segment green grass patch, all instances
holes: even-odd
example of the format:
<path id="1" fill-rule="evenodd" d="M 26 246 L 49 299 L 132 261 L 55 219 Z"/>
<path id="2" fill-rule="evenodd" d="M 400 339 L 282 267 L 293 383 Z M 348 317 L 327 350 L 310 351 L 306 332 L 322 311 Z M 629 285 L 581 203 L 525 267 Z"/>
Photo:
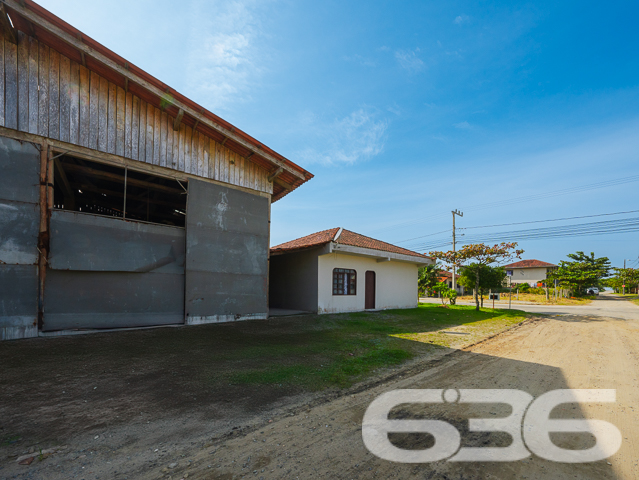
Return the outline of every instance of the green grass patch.
<path id="1" fill-rule="evenodd" d="M 472 306 L 453 306 L 445 308 L 432 304 L 422 304 L 416 309 L 376 312 L 361 312 L 349 314 L 313 316 L 310 323 L 304 317 L 288 320 L 287 335 L 264 331 L 266 338 L 258 345 L 243 344 L 237 351 L 227 353 L 227 360 L 237 359 L 236 368 L 226 374 L 218 373 L 210 379 L 215 382 L 224 381 L 234 385 L 297 385 L 314 391 L 328 387 L 347 387 L 378 369 L 396 366 L 418 356 L 444 348 L 454 348 L 468 344 L 503 330 L 523 320 L 526 314 L 515 310 L 486 309 L 476 312 Z M 239 362 L 239 358 L 259 360 L 259 365 L 253 366 Z M 454 333 L 443 333 L 449 330 Z"/>
<path id="2" fill-rule="evenodd" d="M 483 309 L 478 312 L 471 306 L 454 306 L 443 308 L 436 304 L 423 304 L 414 309 L 327 315 L 311 315 L 188 327 L 143 330 L 20 342 L 5 342 L 0 352 L 4 374 L 0 379 L 0 391 L 31 377 L 37 386 L 53 378 L 62 385 L 84 378 L 101 378 L 106 375 L 142 389 L 151 398 L 173 398 L 177 392 L 190 392 L 184 398 L 247 399 L 259 403 L 290 393 L 321 390 L 330 387 L 343 388 L 374 374 L 380 369 L 395 367 L 415 358 L 422 358 L 446 348 L 458 348 L 503 330 L 525 319 L 527 314 L 518 310 Z M 46 377 L 41 377 L 43 364 L 48 366 Z"/>

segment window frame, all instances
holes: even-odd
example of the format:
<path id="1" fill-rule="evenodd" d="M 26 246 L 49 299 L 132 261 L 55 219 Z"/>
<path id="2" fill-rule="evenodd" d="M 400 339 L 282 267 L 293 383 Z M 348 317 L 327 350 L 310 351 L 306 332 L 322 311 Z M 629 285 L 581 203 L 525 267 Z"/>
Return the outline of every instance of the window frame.
<path id="1" fill-rule="evenodd" d="M 337 267 L 332 270 L 331 290 L 333 296 L 357 296 L 357 273 L 355 269 L 341 268 Z M 344 290 L 344 286 L 348 286 L 348 290 L 345 294 Z"/>

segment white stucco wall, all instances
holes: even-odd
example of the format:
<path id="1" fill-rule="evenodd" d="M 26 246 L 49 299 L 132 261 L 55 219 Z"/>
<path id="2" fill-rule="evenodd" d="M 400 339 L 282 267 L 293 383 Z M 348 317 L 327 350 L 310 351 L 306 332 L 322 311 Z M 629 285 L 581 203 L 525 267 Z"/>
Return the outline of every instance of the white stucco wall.
<path id="1" fill-rule="evenodd" d="M 512 283 L 533 283 L 544 281 L 547 277 L 547 267 L 540 267 L 538 268 L 513 268 L 509 270 L 513 270 Z"/>
<path id="2" fill-rule="evenodd" d="M 334 252 L 332 253 L 318 256 L 318 313 L 332 313 L 358 311 L 364 310 L 365 303 L 365 274 L 368 270 L 376 272 L 376 302 L 375 309 L 408 308 L 415 308 L 418 304 L 417 280 L 418 276 L 418 266 L 414 264 L 392 260 L 378 263 L 375 258 L 371 258 Z M 356 269 L 357 279 L 357 294 L 352 296 L 340 296 L 332 294 L 332 276 L 334 268 Z"/>

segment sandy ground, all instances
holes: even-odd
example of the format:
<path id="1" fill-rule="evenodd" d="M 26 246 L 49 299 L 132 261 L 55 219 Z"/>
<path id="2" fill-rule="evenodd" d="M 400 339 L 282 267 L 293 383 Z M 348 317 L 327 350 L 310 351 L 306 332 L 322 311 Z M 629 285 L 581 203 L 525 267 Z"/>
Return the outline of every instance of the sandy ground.
<path id="1" fill-rule="evenodd" d="M 0 470 L 0 478 L 60 479 L 65 478 L 163 478 L 228 479 L 245 477 L 258 479 L 323 478 L 355 479 L 374 478 L 443 478 L 452 479 L 497 478 L 563 478 L 628 479 L 639 478 L 639 306 L 608 296 L 582 307 L 561 307 L 561 314 L 532 321 L 468 349 L 451 351 L 381 380 L 357 387 L 337 395 L 291 398 L 251 416 L 238 415 L 231 404 L 225 418 L 212 420 L 197 412 L 177 418 L 157 420 L 139 404 L 140 418 L 126 426 L 104 427 L 96 439 L 94 429 L 76 436 L 67 447 L 28 467 L 18 464 L 15 458 L 7 459 Z M 569 418 L 594 418 L 610 421 L 622 431 L 622 449 L 609 459 L 589 464 L 566 464 L 549 462 L 533 456 L 521 461 L 508 463 L 466 463 L 398 464 L 379 459 L 366 450 L 361 438 L 361 419 L 370 402 L 380 394 L 399 388 L 501 388 L 520 389 L 537 396 L 550 390 L 566 388 L 613 388 L 617 390 L 617 402 L 613 404 L 589 404 L 559 410 L 557 416 Z M 505 446 L 504 439 L 469 433 L 465 427 L 469 416 L 502 415 L 498 405 L 478 412 L 464 407 L 433 413 L 460 428 L 463 446 Z M 583 448 L 591 445 L 587 436 L 553 439 L 568 448 Z M 413 405 L 401 412 L 402 418 L 434 415 L 427 407 Z M 419 448 L 425 440 L 408 435 L 393 440 L 404 448 Z"/>

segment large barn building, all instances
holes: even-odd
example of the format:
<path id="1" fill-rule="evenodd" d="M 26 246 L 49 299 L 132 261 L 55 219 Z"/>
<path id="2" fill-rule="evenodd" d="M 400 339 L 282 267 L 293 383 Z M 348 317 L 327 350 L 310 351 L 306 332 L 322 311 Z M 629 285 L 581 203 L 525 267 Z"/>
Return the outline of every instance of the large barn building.
<path id="1" fill-rule="evenodd" d="M 202 323 L 268 317 L 268 260 L 271 204 L 313 177 L 310 173 L 131 64 L 33 2 L 7 0 L 0 4 L 0 197 L 0 340 L 62 334 L 77 330 Z"/>

